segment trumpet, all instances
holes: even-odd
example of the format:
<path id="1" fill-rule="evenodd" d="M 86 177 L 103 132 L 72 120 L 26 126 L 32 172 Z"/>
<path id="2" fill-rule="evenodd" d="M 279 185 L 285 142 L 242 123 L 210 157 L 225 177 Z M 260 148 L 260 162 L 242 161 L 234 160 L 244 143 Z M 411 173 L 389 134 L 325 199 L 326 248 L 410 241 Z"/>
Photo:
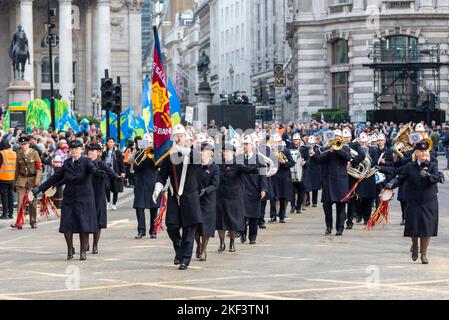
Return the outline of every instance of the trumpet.
<path id="1" fill-rule="evenodd" d="M 155 153 L 154 149 L 152 146 L 148 146 L 147 148 L 141 150 L 137 153 L 135 158 L 134 165 L 139 166 L 148 158 L 150 159 L 154 159 Z"/>
<path id="2" fill-rule="evenodd" d="M 342 150 L 344 146 L 343 140 L 341 139 L 335 139 L 333 140 L 328 140 L 328 144 L 325 146 L 320 148 L 319 150 L 321 154 L 322 154 L 332 151 L 330 150 L 338 151 Z M 326 150 L 322 150 L 327 147 L 329 147 L 330 148 Z"/>

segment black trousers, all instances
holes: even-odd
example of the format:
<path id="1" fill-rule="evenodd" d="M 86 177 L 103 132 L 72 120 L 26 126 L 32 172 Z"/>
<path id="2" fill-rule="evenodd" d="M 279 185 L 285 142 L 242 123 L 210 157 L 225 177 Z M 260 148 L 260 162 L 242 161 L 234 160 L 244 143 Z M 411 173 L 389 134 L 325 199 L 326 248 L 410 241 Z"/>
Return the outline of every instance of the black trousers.
<path id="1" fill-rule="evenodd" d="M 286 209 L 287 203 L 287 199 L 283 198 L 280 198 L 279 201 L 280 205 L 279 214 L 279 218 L 281 221 L 285 219 Z"/>
<path id="2" fill-rule="evenodd" d="M 344 203 L 336 202 L 324 202 L 323 205 L 323 210 L 324 208 L 326 227 L 332 230 L 333 226 L 333 222 L 332 207 L 334 203 L 336 206 L 336 228 L 337 232 L 343 232 L 344 230 L 345 212 L 344 207 L 345 209 L 345 205 Z"/>
<path id="3" fill-rule="evenodd" d="M 167 231 L 169 236 L 173 243 L 174 251 L 175 249 L 176 258 L 179 259 L 181 265 L 182 264 L 189 265 L 192 257 L 193 248 L 194 244 L 194 239 L 197 225 L 193 225 L 195 226 L 182 227 L 182 235 L 180 234 L 181 226 L 171 225 L 167 225 Z"/>
<path id="4" fill-rule="evenodd" d="M 293 189 L 294 197 L 292 203 L 292 208 L 298 210 L 298 211 L 301 210 L 304 198 L 304 187 L 302 182 L 293 182 Z"/>
<path id="5" fill-rule="evenodd" d="M 13 184 L 1 183 L 0 184 L 0 192 L 3 211 L 3 216 L 7 216 L 8 214 L 11 218 L 13 216 L 14 208 L 13 188 Z"/>
<path id="6" fill-rule="evenodd" d="M 266 210 L 267 202 L 270 201 L 270 218 L 275 217 L 276 217 L 275 201 L 274 199 L 272 200 L 262 200 L 261 203 L 261 210 L 259 218 L 259 226 L 264 225 L 265 223 L 265 214 Z"/>
<path id="7" fill-rule="evenodd" d="M 137 229 L 139 234 L 146 234 L 146 224 L 145 209 L 141 208 L 136 208 L 136 215 L 138 224 L 138 228 Z M 155 220 L 157 217 L 157 208 L 152 208 L 154 209 L 150 209 L 150 234 L 154 233 L 154 224 Z"/>
<path id="8" fill-rule="evenodd" d="M 405 221 L 406 219 L 406 209 L 407 205 L 406 201 L 401 200 L 400 202 L 402 214 L 402 220 Z"/>
<path id="9" fill-rule="evenodd" d="M 352 225 L 353 223 L 354 218 L 356 217 L 357 201 L 355 198 L 351 198 L 347 203 L 347 225 Z"/>
<path id="10" fill-rule="evenodd" d="M 131 166 L 132 165 L 129 165 L 125 164 L 125 172 L 128 182 L 128 186 L 135 186 L 135 181 L 134 174 L 130 172 Z"/>
<path id="11" fill-rule="evenodd" d="M 246 221 L 245 226 L 245 234 L 248 235 L 249 240 L 252 241 L 256 241 L 258 232 L 258 223 L 259 219 L 257 218 L 245 218 Z M 249 230 L 249 235 L 248 233 Z"/>
<path id="12" fill-rule="evenodd" d="M 110 196 L 111 190 L 109 186 L 106 186 L 106 198 L 108 203 L 110 203 Z M 113 196 L 113 203 L 114 205 L 117 204 L 118 196 L 118 192 L 112 192 Z"/>
<path id="13" fill-rule="evenodd" d="M 370 198 L 362 198 L 359 203 L 361 215 L 365 223 L 367 223 L 371 217 L 373 203 L 374 199 Z"/>

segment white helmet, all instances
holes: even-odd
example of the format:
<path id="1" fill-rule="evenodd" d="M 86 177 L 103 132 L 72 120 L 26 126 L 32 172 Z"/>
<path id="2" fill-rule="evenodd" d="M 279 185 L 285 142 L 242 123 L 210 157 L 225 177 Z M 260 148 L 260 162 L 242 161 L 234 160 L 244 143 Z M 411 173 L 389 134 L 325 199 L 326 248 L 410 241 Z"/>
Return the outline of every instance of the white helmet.
<path id="1" fill-rule="evenodd" d="M 311 144 L 316 144 L 316 140 L 315 136 L 311 135 L 313 136 L 309 136 L 308 140 L 308 144 L 313 145 Z"/>
<path id="2" fill-rule="evenodd" d="M 343 129 L 342 134 L 343 138 L 352 138 L 352 134 L 350 130 L 348 128 L 344 128 L 346 129 Z"/>
<path id="3" fill-rule="evenodd" d="M 377 142 L 378 140 L 378 136 L 376 134 L 372 134 L 374 135 L 371 135 L 371 142 Z"/>
<path id="4" fill-rule="evenodd" d="M 377 141 L 386 141 L 386 138 L 384 134 L 379 134 L 377 137 Z"/>
<path id="5" fill-rule="evenodd" d="M 360 143 L 361 142 L 367 142 L 369 141 L 368 138 L 367 134 L 362 132 L 359 136 Z"/>
<path id="6" fill-rule="evenodd" d="M 245 136 L 243 140 L 243 144 L 253 144 L 253 140 L 251 136 L 252 135 L 249 135 Z"/>
<path id="7" fill-rule="evenodd" d="M 207 138 L 205 134 L 203 133 L 199 133 L 201 134 L 198 134 L 197 138 L 197 142 L 199 143 L 203 143 L 207 141 Z"/>
<path id="8" fill-rule="evenodd" d="M 295 133 L 297 134 L 294 134 L 292 140 L 301 140 L 301 135 L 299 133 Z"/>
<path id="9" fill-rule="evenodd" d="M 209 138 L 206 140 L 207 144 L 208 144 L 212 146 L 216 145 L 215 144 L 215 142 L 213 138 Z"/>
<path id="10" fill-rule="evenodd" d="M 340 129 L 336 129 L 335 131 L 334 129 L 334 135 L 337 137 L 342 137 L 342 131 Z"/>
<path id="11" fill-rule="evenodd" d="M 252 135 L 251 133 L 251 138 L 253 141 L 253 143 L 260 142 L 261 140 L 258 133 L 253 133 Z"/>
<path id="12" fill-rule="evenodd" d="M 184 126 L 180 124 L 176 125 L 173 129 L 173 135 L 186 135 L 186 130 Z"/>
<path id="13" fill-rule="evenodd" d="M 420 124 L 417 124 L 415 128 L 415 132 L 425 132 L 425 129 L 423 124 L 422 123 L 418 123 Z"/>

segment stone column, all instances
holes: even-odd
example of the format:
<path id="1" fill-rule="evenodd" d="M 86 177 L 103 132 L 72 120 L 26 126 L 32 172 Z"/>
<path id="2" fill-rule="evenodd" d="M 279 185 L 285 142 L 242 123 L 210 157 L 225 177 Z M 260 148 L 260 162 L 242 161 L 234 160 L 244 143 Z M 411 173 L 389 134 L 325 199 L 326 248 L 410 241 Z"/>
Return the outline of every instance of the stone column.
<path id="1" fill-rule="evenodd" d="M 92 10 L 91 5 L 89 0 L 87 4 L 85 27 L 86 37 L 86 55 L 85 59 L 86 63 L 85 68 L 85 73 L 86 77 L 84 85 L 85 85 L 86 100 L 87 105 L 90 106 L 92 95 L 93 97 L 92 78 Z M 87 110 L 91 110 L 93 108 L 87 108 Z"/>
<path id="2" fill-rule="evenodd" d="M 73 89 L 73 74 L 72 41 L 72 0 L 59 0 L 59 46 L 60 50 L 59 57 L 59 92 L 62 98 L 68 102 L 70 102 L 69 97 Z"/>
<path id="3" fill-rule="evenodd" d="M 364 0 L 354 0 L 353 3 L 353 7 L 352 12 L 355 13 L 361 13 L 365 11 L 364 4 Z"/>
<path id="4" fill-rule="evenodd" d="M 449 12 L 449 0 L 438 0 L 437 3 L 437 12 L 440 12 L 445 13 Z"/>
<path id="5" fill-rule="evenodd" d="M 93 80 L 97 82 L 97 87 L 100 88 L 100 84 L 101 80 L 104 76 L 105 69 L 108 69 L 110 77 L 112 77 L 111 72 L 111 39 L 110 8 L 111 0 L 97 0 L 97 9 L 96 18 L 97 18 L 95 31 L 97 34 L 97 45 L 96 49 L 97 65 L 97 78 Z"/>
<path id="6" fill-rule="evenodd" d="M 130 104 L 133 105 L 136 111 L 140 111 L 142 86 L 142 61 L 141 38 L 141 10 L 142 0 L 128 0 L 129 14 L 129 24 L 128 28 L 129 36 L 128 35 L 129 43 L 129 51 L 128 55 L 129 63 L 129 86 Z"/>
<path id="7" fill-rule="evenodd" d="M 380 1 L 378 0 L 368 0 L 367 2 L 367 6 L 366 11 L 369 13 L 375 13 L 379 12 L 379 5 Z"/>
<path id="8" fill-rule="evenodd" d="M 29 82 L 32 88 L 34 85 L 34 39 L 33 35 L 34 31 L 33 24 L 33 0 L 20 0 L 20 22 L 27 37 L 28 41 L 28 46 L 30 54 L 30 64 L 26 64 L 25 71 L 24 80 Z M 31 92 L 31 99 L 35 98 L 33 92 Z"/>
<path id="9" fill-rule="evenodd" d="M 420 7 L 419 11 L 422 12 L 432 12 L 434 11 L 433 4 L 433 0 L 421 0 L 420 5 Z"/>

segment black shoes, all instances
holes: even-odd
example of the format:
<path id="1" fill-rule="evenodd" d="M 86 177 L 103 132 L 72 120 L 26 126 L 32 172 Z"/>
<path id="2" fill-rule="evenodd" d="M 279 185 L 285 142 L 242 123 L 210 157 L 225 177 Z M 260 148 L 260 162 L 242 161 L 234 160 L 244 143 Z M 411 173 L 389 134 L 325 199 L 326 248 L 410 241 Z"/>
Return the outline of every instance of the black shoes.
<path id="1" fill-rule="evenodd" d="M 285 222 L 285 220 L 281 220 L 278 222 L 284 224 Z"/>
<path id="2" fill-rule="evenodd" d="M 16 229 L 21 230 L 22 228 L 22 226 L 17 226 L 16 224 L 12 224 L 9 226 L 13 229 Z"/>
<path id="3" fill-rule="evenodd" d="M 187 270 L 188 268 L 188 266 L 184 264 L 180 264 L 179 266 L 179 270 Z"/>
<path id="4" fill-rule="evenodd" d="M 272 217 L 269 221 L 271 223 L 273 223 L 277 221 L 276 217 Z"/>
<path id="5" fill-rule="evenodd" d="M 9 215 L 8 217 L 9 219 L 13 219 L 13 215 Z"/>
<path id="6" fill-rule="evenodd" d="M 336 234 L 336 236 L 342 236 L 343 235 L 343 231 L 338 231 Z"/>
<path id="7" fill-rule="evenodd" d="M 252 245 L 256 244 L 256 241 L 255 240 L 251 240 L 250 243 Z"/>
<path id="8" fill-rule="evenodd" d="M 155 233 L 150 233 L 150 239 L 156 239 L 157 238 L 157 234 Z"/>
<path id="9" fill-rule="evenodd" d="M 230 245 L 229 252 L 233 253 L 234 252 L 236 251 L 234 243 L 231 242 Z"/>
<path id="10" fill-rule="evenodd" d="M 37 229 L 37 225 L 35 224 L 31 224 L 31 229 Z"/>
<path id="11" fill-rule="evenodd" d="M 246 243 L 247 240 L 246 235 L 247 234 L 242 233 L 240 237 L 241 243 L 243 243 L 241 244 Z"/>
<path id="12" fill-rule="evenodd" d="M 266 229 L 266 225 L 264 224 L 263 224 L 259 226 L 259 229 Z"/>
<path id="13" fill-rule="evenodd" d="M 0 218 L 0 219 L 5 220 L 9 219 L 8 218 L 8 216 L 6 215 L 2 215 Z"/>
<path id="14" fill-rule="evenodd" d="M 84 261 L 88 259 L 87 258 L 86 252 L 81 252 L 80 257 L 80 261 Z"/>
<path id="15" fill-rule="evenodd" d="M 356 222 L 359 223 L 363 220 L 362 219 L 361 217 L 357 217 Z"/>
<path id="16" fill-rule="evenodd" d="M 414 247 L 416 246 L 412 246 L 411 250 L 412 254 L 412 259 L 415 263 L 418 259 L 418 253 L 419 249 L 418 246 Z"/>
<path id="17" fill-rule="evenodd" d="M 98 248 L 94 247 L 93 246 L 92 253 L 94 255 L 98 254 Z"/>
<path id="18" fill-rule="evenodd" d="M 141 239 L 145 237 L 145 234 L 140 234 L 140 233 L 136 236 L 135 237 L 136 241 L 137 240 Z"/>
<path id="19" fill-rule="evenodd" d="M 421 255 L 421 260 L 422 264 L 426 264 L 425 265 L 429 264 L 429 261 L 428 261 L 426 256 L 425 255 Z"/>
<path id="20" fill-rule="evenodd" d="M 174 261 L 174 265 L 179 265 L 180 264 L 180 260 L 179 259 L 175 257 Z"/>
<path id="21" fill-rule="evenodd" d="M 332 231 L 331 228 L 327 228 L 325 232 L 325 235 L 330 235 Z"/>
<path id="22" fill-rule="evenodd" d="M 297 209 L 296 212 L 296 214 L 301 214 L 301 210 L 299 209 Z"/>
<path id="23" fill-rule="evenodd" d="M 346 229 L 349 230 L 353 229 L 353 223 L 348 223 Z"/>
<path id="24" fill-rule="evenodd" d="M 72 249 L 68 251 L 67 260 L 72 260 L 73 258 L 74 253 L 75 255 L 75 250 L 73 247 Z"/>
<path id="25" fill-rule="evenodd" d="M 203 262 L 207 260 L 207 252 L 204 256 L 202 255 L 200 256 L 199 261 Z"/>
<path id="26" fill-rule="evenodd" d="M 403 221 L 401 221 L 400 225 L 403 226 L 405 226 L 406 222 L 404 219 Z"/>
<path id="27" fill-rule="evenodd" d="M 293 208 L 291 208 L 290 212 L 291 214 L 295 213 L 295 209 Z"/>
<path id="28" fill-rule="evenodd" d="M 223 243 L 221 243 L 219 247 L 218 252 L 224 252 L 226 248 L 226 245 Z"/>

